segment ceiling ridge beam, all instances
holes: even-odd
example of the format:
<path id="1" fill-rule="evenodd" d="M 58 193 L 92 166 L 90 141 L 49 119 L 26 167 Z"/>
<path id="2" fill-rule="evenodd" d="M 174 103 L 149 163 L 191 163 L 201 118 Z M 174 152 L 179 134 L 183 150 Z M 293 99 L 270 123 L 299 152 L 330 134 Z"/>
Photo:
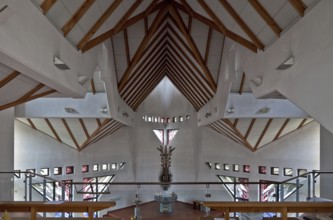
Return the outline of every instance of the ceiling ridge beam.
<path id="1" fill-rule="evenodd" d="M 9 74 L 2 79 L 0 81 L 0 88 L 1 88 L 17 77 L 17 76 L 21 73 L 17 71 L 13 71 L 13 72 Z"/>
<path id="2" fill-rule="evenodd" d="M 136 71 L 134 71 L 131 77 L 124 88 L 120 93 L 125 101 L 131 92 L 130 88 L 134 86 L 134 88 L 139 87 L 137 86 L 141 84 L 140 82 L 144 79 L 145 74 L 144 73 L 146 69 L 156 65 L 158 61 L 163 63 L 163 59 L 161 62 L 160 56 L 166 51 L 162 49 L 166 46 L 166 42 L 162 43 L 164 44 L 157 44 L 152 53 L 148 54 L 146 58 L 140 63 Z M 162 39 L 163 42 L 166 39 Z"/>
<path id="3" fill-rule="evenodd" d="M 93 36 L 99 29 L 102 25 L 111 15 L 121 3 L 123 1 L 121 0 L 114 0 L 110 5 L 98 19 L 85 35 L 80 41 L 77 46 L 78 49 L 82 50 L 82 49 L 85 45 Z"/>
<path id="4" fill-rule="evenodd" d="M 235 128 L 229 119 L 222 119 L 226 124 L 230 126 L 230 128 L 232 128 L 238 137 L 242 139 L 241 140 L 245 143 L 244 144 L 245 147 L 253 152 L 254 152 L 254 149 L 250 143 L 248 142 L 237 128 Z"/>
<path id="5" fill-rule="evenodd" d="M 46 118 L 44 119 L 47 124 L 49 128 L 52 132 L 56 140 L 60 142 L 61 143 L 63 143 L 61 139 L 55 129 L 52 124 L 49 120 L 49 119 Z"/>
<path id="6" fill-rule="evenodd" d="M 290 3 L 298 13 L 301 17 L 303 17 L 306 9 L 307 9 L 307 7 L 302 0 L 289 0 Z"/>
<path id="7" fill-rule="evenodd" d="M 236 22 L 248 36 L 257 47 L 258 48 L 262 50 L 263 50 L 265 46 L 263 44 L 244 21 L 227 1 L 228 0 L 219 0 L 219 1 L 223 6 L 227 12 L 231 15 Z"/>
<path id="8" fill-rule="evenodd" d="M 161 64 L 161 67 L 155 72 L 157 72 L 156 77 L 151 80 L 151 84 L 150 82 L 147 87 L 143 88 L 140 92 L 140 98 L 136 98 L 138 99 L 134 102 L 133 103 L 133 109 L 135 109 L 135 111 L 146 98 L 156 87 L 163 78 L 165 75 L 165 65 Z"/>
<path id="9" fill-rule="evenodd" d="M 151 39 L 155 32 L 158 28 L 165 14 L 167 13 L 168 9 L 169 8 L 162 8 L 158 13 L 150 27 L 148 33 L 143 39 L 140 44 L 133 57 L 130 64 L 123 75 L 119 83 L 118 84 L 118 90 L 121 91 L 126 84 L 131 73 L 137 63 L 141 58 L 143 52 L 146 47 Z"/>
<path id="10" fill-rule="evenodd" d="M 115 27 L 104 33 L 87 42 L 85 45 L 81 50 L 84 52 L 98 45 L 106 40 L 110 39 L 110 38 L 124 29 L 136 23 L 142 19 L 143 19 L 161 8 L 165 3 L 164 1 L 160 3 L 156 4 L 157 0 L 153 0 L 152 2 L 145 11 L 129 19 L 129 15 L 126 13 L 118 22 L 115 26 Z M 128 16 L 128 17 L 125 17 L 125 15 Z"/>
<path id="11" fill-rule="evenodd" d="M 260 144 L 268 129 L 270 125 L 273 120 L 273 118 L 270 118 L 267 122 L 265 127 L 256 143 L 255 148 L 254 146 L 254 150 L 255 152 L 258 148 Z"/>
<path id="12" fill-rule="evenodd" d="M 79 150 L 80 147 L 72 131 L 64 118 L 61 118 L 61 120 L 66 129 L 72 140 L 78 150 Z"/>
<path id="13" fill-rule="evenodd" d="M 206 12 L 213 20 L 222 33 L 227 37 L 249 49 L 254 52 L 257 52 L 257 46 L 252 42 L 233 32 L 227 29 L 226 27 L 218 17 L 212 10 L 204 0 L 197 0 L 202 7 Z"/>
<path id="14" fill-rule="evenodd" d="M 61 29 L 63 33 L 64 37 L 68 36 L 67 35 L 79 21 L 90 8 L 93 4 L 96 1 L 94 0 L 85 0 L 77 10 L 72 16 Z"/>
<path id="15" fill-rule="evenodd" d="M 41 3 L 40 8 L 42 9 L 42 13 L 45 15 L 52 7 L 56 2 L 58 0 L 45 0 Z"/>
<path id="16" fill-rule="evenodd" d="M 202 93 L 205 94 L 206 99 L 210 100 L 213 96 L 215 94 L 210 93 L 210 88 L 208 84 L 209 89 L 206 87 L 204 85 L 197 75 L 196 74 L 188 65 L 186 62 L 174 48 L 170 43 L 169 46 L 170 47 L 171 47 L 176 55 L 182 62 L 192 74 L 192 75 L 195 79 L 198 82 L 205 88 L 206 92 L 206 93 L 202 90 Z M 177 47 L 177 45 L 175 45 L 177 48 L 182 54 L 185 59 L 189 62 L 192 67 L 196 65 L 188 58 L 188 57 L 181 48 Z M 176 43 L 171 40 L 174 45 Z M 199 88 L 203 89 L 201 87 Z M 170 53 L 172 53 L 171 51 Z"/>
<path id="17" fill-rule="evenodd" d="M 217 86 L 210 72 L 206 66 L 205 66 L 203 58 L 202 58 L 198 49 L 194 41 L 191 36 L 187 33 L 187 29 L 178 11 L 174 7 L 170 7 L 170 12 L 171 14 L 174 18 L 178 25 L 179 26 L 177 26 L 182 33 L 190 47 L 198 63 L 202 69 L 202 70 L 205 74 L 210 86 L 214 92 L 215 94 L 216 92 Z"/>
<path id="18" fill-rule="evenodd" d="M 276 35 L 278 37 L 280 37 L 282 30 L 279 26 L 271 16 L 261 4 L 258 0 L 248 0 L 251 5 L 261 17 L 271 29 Z"/>

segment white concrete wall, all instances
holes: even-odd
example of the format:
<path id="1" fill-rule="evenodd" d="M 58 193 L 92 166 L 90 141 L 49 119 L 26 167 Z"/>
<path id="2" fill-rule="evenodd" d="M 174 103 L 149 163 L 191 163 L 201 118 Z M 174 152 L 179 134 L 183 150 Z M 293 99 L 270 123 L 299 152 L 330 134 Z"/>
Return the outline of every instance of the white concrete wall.
<path id="1" fill-rule="evenodd" d="M 0 111 L 0 141 L 1 139 L 0 146 L 0 172 L 6 172 L 14 170 L 14 109 L 10 108 L 2 111 Z M 0 174 L 0 201 L 9 201 L 13 200 L 13 175 Z"/>
<path id="2" fill-rule="evenodd" d="M 188 181 L 192 182 L 201 181 L 218 181 L 216 174 L 232 176 L 247 177 L 252 181 L 265 180 L 286 180 L 281 171 L 279 176 L 266 175 L 258 174 L 257 165 L 265 165 L 268 169 L 272 166 L 293 168 L 295 172 L 299 168 L 304 168 L 310 170 L 319 168 L 319 126 L 313 123 L 273 143 L 254 153 L 205 127 L 196 128 L 196 119 L 194 115 L 189 121 L 179 124 L 179 131 L 171 145 L 176 148 L 172 156 L 172 165 L 173 181 L 178 182 Z M 98 176 L 113 174 L 117 174 L 115 181 L 120 182 L 157 182 L 160 170 L 160 157 L 156 147 L 160 146 L 160 142 L 151 130 L 156 128 L 156 124 L 143 122 L 139 118 L 135 127 L 124 127 L 113 134 L 90 146 L 80 153 L 38 132 L 19 122 L 16 122 L 15 143 L 15 169 L 36 168 L 37 172 L 41 168 L 71 165 L 75 166 L 76 174 L 61 176 L 61 179 L 73 179 L 81 182 L 83 177 Z M 117 202 L 117 208 L 132 205 L 135 198 L 136 186 L 110 186 L 111 194 L 102 196 L 101 200 L 108 200 L 116 198 L 120 198 Z M 171 186 L 169 192 L 175 191 L 181 201 L 190 202 L 194 199 L 204 199 L 206 186 Z M 92 172 L 82 175 L 80 171 L 82 164 L 110 163 L 123 161 L 127 163 L 124 170 L 103 172 Z M 229 163 L 242 165 L 247 164 L 251 165 L 251 173 L 236 172 L 208 169 L 205 162 Z M 157 186 L 141 186 L 140 190 L 143 201 L 151 201 L 156 192 L 161 192 L 161 188 Z M 211 200 L 230 200 L 231 198 L 221 186 L 210 186 L 209 191 L 213 195 Z M 252 187 L 251 200 L 257 199 L 257 190 Z M 83 198 L 79 195 L 75 199 Z"/>
<path id="3" fill-rule="evenodd" d="M 320 170 L 324 172 L 331 172 L 332 170 L 332 166 L 333 162 L 332 161 L 333 149 L 332 145 L 333 141 L 333 137 L 332 133 L 322 126 L 320 128 Z M 320 187 L 321 197 L 331 199 L 333 199 L 333 184 L 332 186 L 333 179 L 333 175 L 331 174 L 322 174 L 320 177 Z"/>

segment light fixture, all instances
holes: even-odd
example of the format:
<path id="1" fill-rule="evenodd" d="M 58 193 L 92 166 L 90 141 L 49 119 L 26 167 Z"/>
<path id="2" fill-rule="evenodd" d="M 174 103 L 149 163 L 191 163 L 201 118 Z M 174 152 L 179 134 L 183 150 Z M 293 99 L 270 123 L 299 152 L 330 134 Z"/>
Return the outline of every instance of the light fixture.
<path id="1" fill-rule="evenodd" d="M 267 113 L 271 110 L 270 109 L 269 107 L 265 107 L 261 108 L 258 112 L 259 113 Z"/>
<path id="2" fill-rule="evenodd" d="M 59 58 L 55 56 L 54 57 L 53 61 L 55 66 L 61 70 L 69 70 L 70 68 Z"/>
<path id="3" fill-rule="evenodd" d="M 105 114 L 108 113 L 108 108 L 104 106 L 105 107 L 101 107 L 100 112 Z"/>
<path id="4" fill-rule="evenodd" d="M 4 6 L 0 8 L 0 13 L 3 12 L 7 7 L 8 9 L 8 5 L 4 5 Z"/>
<path id="5" fill-rule="evenodd" d="M 210 117 L 211 115 L 210 111 L 209 113 L 208 111 L 205 115 L 206 118 Z"/>
<path id="6" fill-rule="evenodd" d="M 256 77 L 255 77 L 250 80 L 250 81 L 256 85 L 256 86 L 260 86 L 262 83 L 262 77 L 260 76 Z"/>
<path id="7" fill-rule="evenodd" d="M 67 113 L 77 113 L 77 112 L 74 108 L 68 107 L 66 107 L 64 108 Z"/>
<path id="8" fill-rule="evenodd" d="M 290 57 L 282 63 L 275 69 L 277 70 L 285 70 L 289 68 L 294 65 L 294 57 L 292 56 Z"/>
<path id="9" fill-rule="evenodd" d="M 127 118 L 129 117 L 129 114 L 127 112 L 123 112 L 123 116 Z"/>
<path id="10" fill-rule="evenodd" d="M 78 75 L 78 82 L 82 85 L 86 82 L 87 82 L 89 78 L 86 76 L 82 75 Z"/>
<path id="11" fill-rule="evenodd" d="M 226 112 L 230 114 L 233 113 L 235 112 L 233 111 L 235 111 L 233 107 L 229 107 L 231 108 L 227 108 Z"/>

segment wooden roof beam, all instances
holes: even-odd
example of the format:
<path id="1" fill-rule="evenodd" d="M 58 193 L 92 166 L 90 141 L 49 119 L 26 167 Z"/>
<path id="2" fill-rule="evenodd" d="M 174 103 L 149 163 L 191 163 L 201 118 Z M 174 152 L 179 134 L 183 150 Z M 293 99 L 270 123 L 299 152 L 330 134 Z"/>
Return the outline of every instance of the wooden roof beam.
<path id="1" fill-rule="evenodd" d="M 298 13 L 301 17 L 303 17 L 306 9 L 307 9 L 307 7 L 302 0 L 289 0 L 290 3 Z"/>
<path id="2" fill-rule="evenodd" d="M 245 73 L 243 73 L 240 86 L 239 90 L 239 94 L 242 95 L 243 91 L 244 84 L 246 76 Z"/>
<path id="3" fill-rule="evenodd" d="M 34 124 L 30 118 L 27 118 L 27 120 L 30 126 L 35 130 L 37 130 L 36 126 Z"/>
<path id="4" fill-rule="evenodd" d="M 280 32 L 281 34 L 282 30 L 279 26 L 271 16 L 266 10 L 260 3 L 258 0 L 248 0 L 249 2 L 252 6 L 262 18 L 266 23 L 272 30 L 276 35 L 278 37 L 280 37 Z"/>
<path id="5" fill-rule="evenodd" d="M 197 0 L 202 7 L 213 20 L 222 33 L 227 37 L 231 39 L 249 49 L 253 51 L 253 52 L 257 52 L 257 46 L 253 43 L 231 31 L 227 29 L 225 25 L 222 22 L 207 4 L 204 0 Z M 181 0 L 183 1 L 185 0 Z"/>
<path id="6" fill-rule="evenodd" d="M 258 38 L 247 25 L 243 20 L 232 7 L 228 2 L 227 0 L 219 0 L 220 2 L 228 13 L 231 15 L 236 22 L 248 36 L 256 46 L 257 47 L 262 50 L 263 50 L 264 46 L 263 44 Z"/>
<path id="7" fill-rule="evenodd" d="M 285 128 L 289 122 L 290 120 L 291 119 L 287 118 L 277 133 L 273 140 L 274 141 L 278 139 Z"/>
<path id="8" fill-rule="evenodd" d="M 130 12 L 132 11 L 131 7 L 128 11 L 118 22 L 115 26 L 115 27 L 104 33 L 87 42 L 81 50 L 84 52 L 98 45 L 108 39 L 109 39 L 116 34 L 120 32 L 126 28 L 134 24 L 148 16 L 152 13 L 161 8 L 165 3 L 164 1 L 158 4 L 155 3 L 159 2 L 157 0 L 153 0 L 152 2 L 145 11 L 129 19 L 127 19 L 131 16 Z"/>
<path id="9" fill-rule="evenodd" d="M 21 73 L 17 71 L 13 71 L 13 72 L 9 74 L 2 79 L 0 81 L 0 88 L 1 88 L 17 77 L 17 76 Z"/>
<path id="10" fill-rule="evenodd" d="M 88 131 L 83 120 L 83 119 L 80 118 L 79 120 L 81 127 L 83 130 L 87 138 L 91 137 L 90 136 Z"/>
<path id="11" fill-rule="evenodd" d="M 249 135 L 252 130 L 254 124 L 256 120 L 256 118 L 253 118 L 251 121 L 246 133 L 244 137 L 246 139 L 246 141 Z"/>
<path id="12" fill-rule="evenodd" d="M 44 119 L 50 129 L 57 140 L 61 143 L 62 143 L 62 140 L 60 138 L 58 134 L 49 120 L 50 119 L 45 118 L 47 119 Z"/>
<path id="13" fill-rule="evenodd" d="M 135 53 L 132 59 L 130 64 L 124 73 L 119 83 L 118 84 L 118 90 L 121 91 L 126 84 L 131 73 L 134 68 L 139 60 L 140 60 L 143 52 L 146 47 L 153 36 L 155 32 L 158 28 L 163 18 L 166 14 L 168 10 L 168 8 L 162 8 L 158 13 L 150 27 L 148 33 L 143 39 Z"/>
<path id="14" fill-rule="evenodd" d="M 128 38 L 127 29 L 124 29 L 123 32 L 125 44 L 125 48 L 126 54 L 127 65 L 130 65 L 131 59 L 130 57 L 129 46 Z"/>
<path id="15" fill-rule="evenodd" d="M 80 7 L 66 23 L 61 29 L 65 37 L 67 36 L 67 35 L 72 29 L 79 21 L 89 9 L 95 1 L 96 0 L 85 0 L 81 6 Z"/>
<path id="16" fill-rule="evenodd" d="M 246 140 L 239 130 L 235 127 L 233 125 L 229 119 L 223 119 L 224 122 L 232 128 L 237 135 L 243 142 L 245 147 L 253 152 L 254 150 L 250 143 Z"/>
<path id="17" fill-rule="evenodd" d="M 116 9 L 120 4 L 123 1 L 121 0 L 114 0 L 112 3 L 101 16 L 90 29 L 81 40 L 78 44 L 77 47 L 77 48 L 82 50 L 82 49 L 85 45 L 98 30 L 102 25 L 111 15 Z"/>
<path id="18" fill-rule="evenodd" d="M 41 3 L 40 8 L 42 9 L 42 13 L 45 15 L 51 8 L 56 2 L 58 0 L 45 0 Z"/>
<path id="19" fill-rule="evenodd" d="M 205 50 L 204 63 L 206 67 L 207 65 L 209 54 L 210 48 L 212 36 L 212 29 L 210 26 L 209 28 L 206 44 L 206 48 Z"/>
<path id="20" fill-rule="evenodd" d="M 66 129 L 72 140 L 78 150 L 79 150 L 80 147 L 76 139 L 75 138 L 74 134 L 73 133 L 67 123 L 65 119 L 63 117 L 61 120 Z"/>
<path id="21" fill-rule="evenodd" d="M 177 26 L 182 33 L 190 47 L 197 61 L 205 75 L 209 83 L 209 85 L 215 93 L 217 88 L 217 86 L 210 72 L 206 66 L 205 65 L 203 58 L 202 58 L 198 49 L 194 41 L 190 35 L 188 34 L 187 29 L 179 13 L 174 7 L 170 7 L 170 12 L 175 19 L 175 22 L 176 20 L 178 26 Z"/>
<path id="22" fill-rule="evenodd" d="M 93 78 L 92 77 L 90 84 L 93 96 L 94 95 L 96 94 L 96 90 L 95 85 Z"/>
<path id="23" fill-rule="evenodd" d="M 102 122 L 101 126 L 98 127 L 90 136 L 78 149 L 80 150 L 78 151 L 81 151 L 87 147 L 87 146 L 90 142 L 98 133 L 105 125 L 111 121 L 111 119 L 106 119 Z"/>
<path id="24" fill-rule="evenodd" d="M 273 120 L 271 117 L 267 122 L 264 129 L 261 134 L 259 138 L 256 143 L 255 148 L 254 146 L 254 150 L 255 152 L 258 148 L 260 144 L 268 129 L 270 125 Z"/>

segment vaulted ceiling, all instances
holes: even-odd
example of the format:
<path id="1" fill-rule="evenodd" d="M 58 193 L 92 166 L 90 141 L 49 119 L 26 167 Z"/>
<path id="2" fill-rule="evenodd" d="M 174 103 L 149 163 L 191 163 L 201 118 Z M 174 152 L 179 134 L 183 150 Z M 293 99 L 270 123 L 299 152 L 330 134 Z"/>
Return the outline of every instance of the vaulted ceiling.
<path id="1" fill-rule="evenodd" d="M 71 44 L 83 53 L 97 47 L 105 41 L 111 41 L 113 51 L 119 94 L 132 109 L 136 110 L 162 79 L 166 76 L 198 111 L 216 95 L 222 57 L 227 52 L 224 47 L 227 38 L 255 53 L 268 47 L 301 18 L 316 4 L 319 0 L 208 0 L 91 0 L 31 0 L 46 17 L 63 35 Z M 309 119 L 257 119 L 222 119 L 210 124 L 209 127 L 254 151 L 266 144 L 283 136 L 283 130 L 289 132 L 298 129 L 313 120 Z M 79 118 L 74 120 L 60 118 L 51 120 L 45 119 L 20 119 L 25 123 L 50 135 L 59 141 L 81 150 L 91 143 L 115 131 L 123 125 L 112 119 L 85 119 Z M 1 100 L 0 109 L 17 105 L 42 96 L 57 92 L 5 66 L 1 66 L 1 86 L 20 80 L 22 86 L 16 95 L 5 100 Z M 244 73 L 236 76 L 232 83 L 229 92 L 243 94 L 252 92 L 248 81 Z M 89 91 L 95 94 L 105 92 L 103 81 L 95 74 L 91 81 Z M 272 138 L 262 141 L 268 133 Z M 58 127 L 59 133 L 55 132 L 54 127 Z M 293 123 L 293 128 L 285 129 Z M 62 139 L 59 134 L 65 134 Z M 252 137 L 251 133 L 257 135 Z"/>

